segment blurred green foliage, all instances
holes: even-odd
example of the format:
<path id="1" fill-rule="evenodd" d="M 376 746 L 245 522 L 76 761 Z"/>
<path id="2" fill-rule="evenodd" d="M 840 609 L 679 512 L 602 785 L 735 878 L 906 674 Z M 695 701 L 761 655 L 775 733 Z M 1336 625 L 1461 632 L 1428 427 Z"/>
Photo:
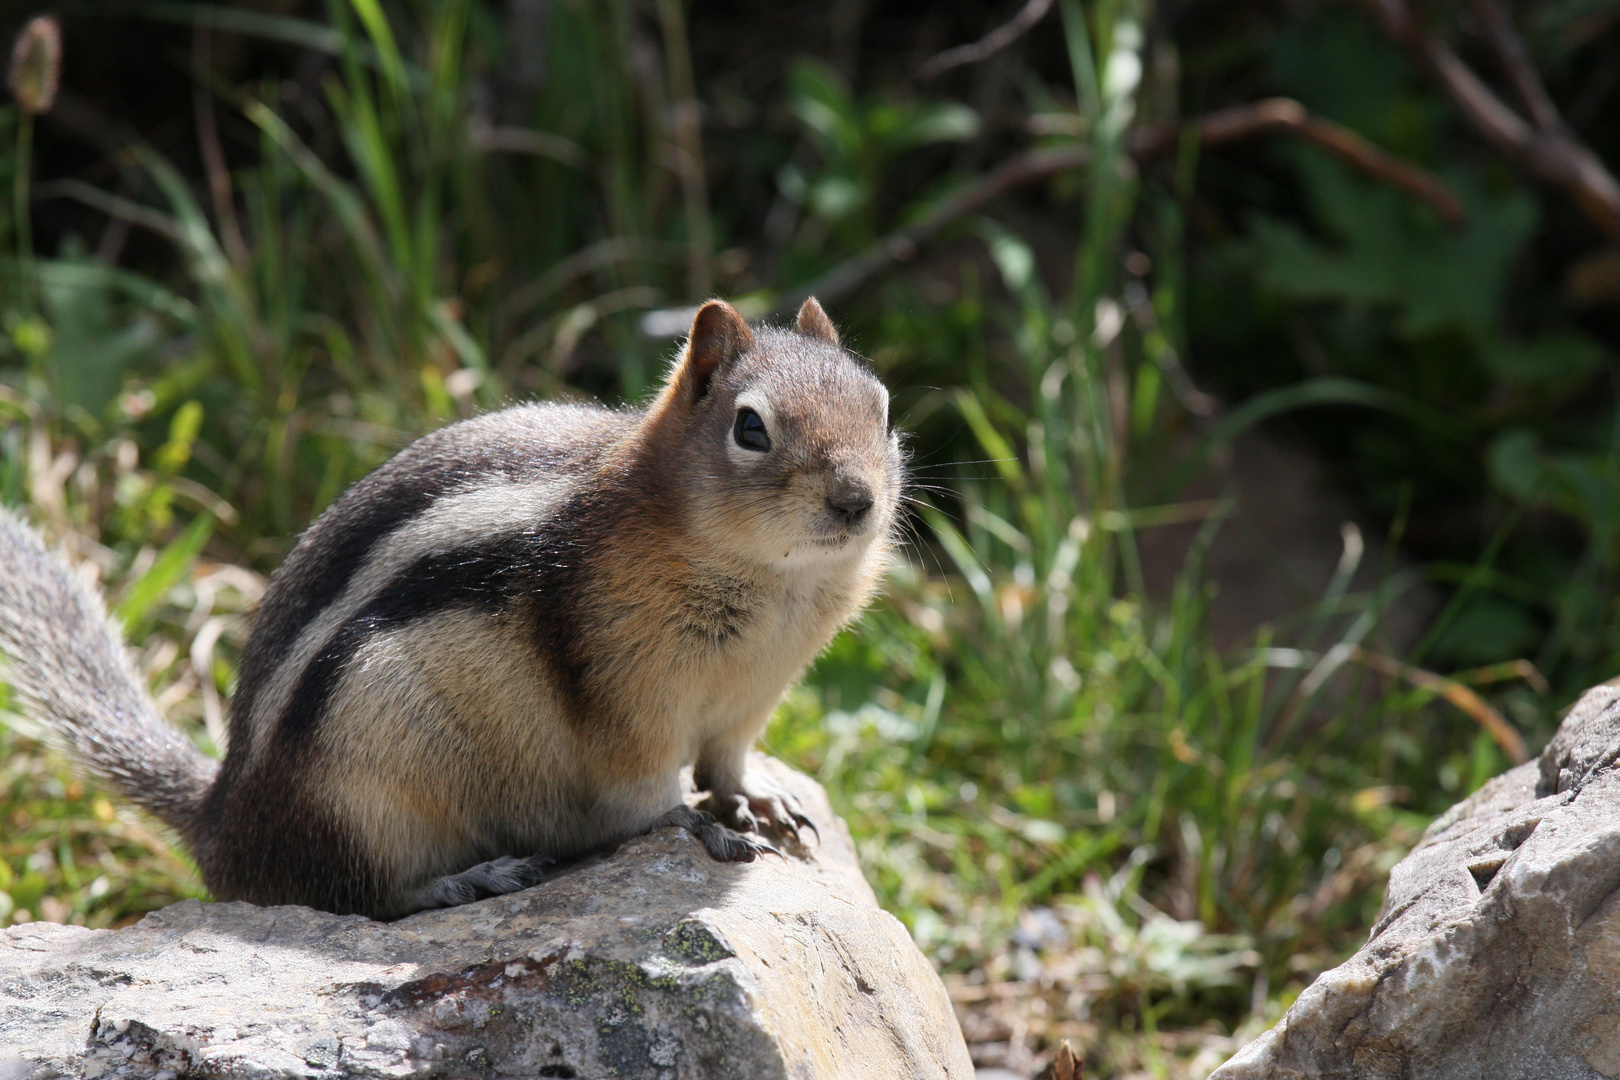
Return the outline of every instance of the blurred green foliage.
<path id="1" fill-rule="evenodd" d="M 1089 166 L 1016 193 L 957 223 L 911 263 L 829 306 L 894 387 L 917 467 L 910 545 L 883 602 L 832 647 L 774 718 L 766 744 L 827 784 L 881 897 L 948 973 L 961 1002 L 1007 979 L 1046 1003 L 1037 1035 L 975 1034 L 1013 1066 L 1062 1033 L 1086 1038 L 1093 1067 L 1196 1074 L 1361 941 L 1385 876 L 1430 817 L 1508 764 L 1500 745 L 1427 686 L 1387 676 L 1408 661 L 1474 686 L 1537 747 L 1576 692 L 1620 667 L 1620 473 L 1607 250 L 1572 210 L 1493 159 L 1406 60 L 1353 10 L 1233 5 L 1220 17 L 1140 0 L 1067 0 L 1013 49 L 932 83 L 908 77 L 916 57 L 851 23 L 818 45 L 803 4 L 737 21 L 664 1 L 332 0 L 267 14 L 256 6 L 152 4 L 120 18 L 82 9 L 68 20 L 68 59 L 108 34 L 145 33 L 187 59 L 133 116 L 87 88 L 76 126 L 42 117 L 27 167 L 17 115 L 0 112 L 0 176 L 34 208 L 33 257 L 0 211 L 0 497 L 31 512 L 98 573 L 163 709 L 211 750 L 261 579 L 320 508 L 418 432 L 521 396 L 582 394 L 637 401 L 655 384 L 683 306 L 719 290 L 757 312 L 926 213 L 1025 145 L 1088 147 Z M 1238 503 L 1197 496 L 1211 460 L 1259 424 L 1319 461 L 1403 557 L 1358 577 L 1359 535 L 1315 601 L 1234 646 L 1214 639 L 1206 558 Z M 21 719 L 0 736 L 0 919 L 59 918 L 110 926 L 198 889 L 181 855 L 71 774 Z M 1313 147 L 1280 139 L 1221 154 L 1184 140 L 1165 163 L 1134 164 L 1132 130 L 1262 93 L 1285 93 L 1440 177 L 1467 209 L 1466 227 Z M 1604 4 L 1526 3 L 1523 22 L 1556 92 L 1603 116 Z M 1385 614 L 1418 585 L 1437 598 L 1438 613 L 1401 658 L 1378 653 Z M 1150 589 L 1144 553 L 1151 530 L 1189 526 L 1170 588 Z M 967 39 L 995 22 L 965 10 L 918 26 Z M 911 25 L 875 4 L 872 26 Z"/>

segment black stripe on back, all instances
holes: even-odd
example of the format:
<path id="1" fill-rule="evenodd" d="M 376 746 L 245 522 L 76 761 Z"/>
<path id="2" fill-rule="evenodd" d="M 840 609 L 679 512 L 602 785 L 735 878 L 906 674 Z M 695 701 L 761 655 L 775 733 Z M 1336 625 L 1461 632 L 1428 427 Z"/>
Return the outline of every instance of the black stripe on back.
<path id="1" fill-rule="evenodd" d="M 382 540 L 445 496 L 467 490 L 498 473 L 517 481 L 584 470 L 592 458 L 569 440 L 582 438 L 594 447 L 607 443 L 614 431 L 632 421 L 626 415 L 569 407 L 519 407 L 454 425 L 422 437 L 348 490 L 306 530 L 273 579 L 258 612 L 240 665 L 232 709 L 234 719 L 250 717 L 258 692 L 292 650 L 300 635 L 327 605 L 339 597 Z"/>
<path id="2" fill-rule="evenodd" d="M 329 603 L 340 595 L 383 538 L 429 506 L 443 489 L 426 486 L 385 490 L 377 497 L 362 503 L 347 514 L 335 515 L 329 525 L 324 519 L 306 534 L 306 540 L 286 562 L 256 615 L 248 648 L 244 652 L 232 706 L 235 717 L 248 717 L 259 688 L 288 654 L 304 628 Z"/>
<path id="3" fill-rule="evenodd" d="M 554 667 L 560 689 L 576 705 L 584 700 L 585 667 L 579 637 L 579 605 L 585 573 L 581 564 L 584 546 L 578 539 L 562 539 L 556 529 L 544 528 L 496 539 L 487 544 L 424 556 L 394 578 L 367 606 L 346 621 L 304 670 L 276 732 L 283 741 L 303 742 L 315 731 L 344 670 L 370 637 L 453 608 L 474 608 L 495 612 L 519 603 L 530 604 L 538 653 Z M 578 509 L 572 503 L 557 514 L 561 521 L 573 520 L 578 533 Z"/>

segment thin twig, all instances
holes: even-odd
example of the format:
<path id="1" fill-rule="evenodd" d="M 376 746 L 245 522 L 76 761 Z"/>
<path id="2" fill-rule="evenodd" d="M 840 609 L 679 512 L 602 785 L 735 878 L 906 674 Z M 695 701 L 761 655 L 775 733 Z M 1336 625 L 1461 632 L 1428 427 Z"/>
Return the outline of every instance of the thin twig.
<path id="1" fill-rule="evenodd" d="M 891 263 L 907 261 L 944 226 L 977 211 L 1011 190 L 1089 165 L 1093 156 L 1089 145 L 1079 144 L 1062 148 L 1030 151 L 1007 159 L 974 184 L 946 198 L 917 223 L 889 234 L 866 250 L 844 261 L 806 286 L 783 296 L 772 313 L 777 317 L 789 316 L 811 294 L 826 302 L 857 290 Z M 1456 195 L 1432 174 L 1388 154 L 1352 130 L 1314 115 L 1292 99 L 1276 98 L 1220 110 L 1192 123 L 1200 142 L 1210 147 L 1273 132 L 1290 132 L 1323 147 L 1357 169 L 1427 201 L 1451 225 L 1460 225 L 1466 218 Z M 1185 128 L 1168 125 L 1134 132 L 1126 147 L 1133 159 L 1146 160 L 1175 151 Z"/>
<path id="2" fill-rule="evenodd" d="M 230 176 L 218 129 L 210 87 L 201 78 L 194 80 L 193 101 L 199 144 L 207 176 L 210 195 L 219 225 L 223 246 L 230 262 L 239 269 L 247 266 L 251 258 L 236 212 Z M 198 67 L 207 70 L 212 66 L 211 54 L 212 32 L 200 24 L 194 28 L 193 50 Z"/>
<path id="3" fill-rule="evenodd" d="M 1176 349 L 1169 344 L 1169 334 L 1160 333 L 1159 339 L 1165 343 L 1149 352 L 1179 404 L 1193 416 L 1203 418 L 1213 417 L 1219 412 L 1220 403 L 1217 398 L 1199 389 L 1188 374 Z M 1132 316 L 1145 335 L 1160 329 L 1158 316 L 1147 288 L 1141 280 L 1133 278 L 1124 285 L 1122 296 Z"/>
<path id="4" fill-rule="evenodd" d="M 1004 49 L 1026 33 L 1042 19 L 1051 8 L 1053 0 L 1029 0 L 1022 9 L 1010 20 L 974 43 L 955 47 L 939 53 L 919 66 L 915 76 L 920 80 L 929 80 L 961 66 L 977 63 Z"/>
<path id="5" fill-rule="evenodd" d="M 1540 131 L 1554 131 L 1564 127 L 1562 119 L 1529 55 L 1529 51 L 1520 35 L 1515 31 L 1509 14 L 1500 0 L 1472 0 L 1472 7 L 1495 51 L 1504 73 L 1534 126 Z"/>
<path id="6" fill-rule="evenodd" d="M 1411 32 L 1414 24 L 1413 16 L 1404 0 L 1361 0 L 1364 6 L 1368 8 L 1386 35 L 1399 40 L 1405 40 Z"/>
<path id="7" fill-rule="evenodd" d="M 1424 44 L 1431 66 L 1453 99 L 1485 137 L 1505 155 L 1539 179 L 1567 191 L 1582 210 L 1611 237 L 1620 238 L 1620 183 L 1592 151 L 1562 132 L 1538 132 L 1509 110 L 1445 44 L 1429 36 Z"/>
<path id="8" fill-rule="evenodd" d="M 855 291 L 892 262 L 909 262 L 921 246 L 945 225 L 974 212 L 1011 190 L 1089 164 L 1093 157 L 1089 146 L 1078 145 L 1055 150 L 1039 150 L 1017 155 L 1001 163 L 977 183 L 946 198 L 917 223 L 890 234 L 866 250 L 842 262 L 809 285 L 783 296 L 772 313 L 779 317 L 796 312 L 805 299 L 812 295 L 826 301 Z"/>
<path id="9" fill-rule="evenodd" d="M 1620 238 L 1620 183 L 1595 154 L 1573 138 L 1562 124 L 1543 129 L 1524 119 L 1501 101 L 1446 43 L 1428 32 L 1403 0 L 1359 0 L 1389 36 L 1405 45 L 1428 67 L 1448 95 L 1478 131 L 1504 155 L 1538 179 L 1566 191 L 1586 215 L 1612 238 Z"/>

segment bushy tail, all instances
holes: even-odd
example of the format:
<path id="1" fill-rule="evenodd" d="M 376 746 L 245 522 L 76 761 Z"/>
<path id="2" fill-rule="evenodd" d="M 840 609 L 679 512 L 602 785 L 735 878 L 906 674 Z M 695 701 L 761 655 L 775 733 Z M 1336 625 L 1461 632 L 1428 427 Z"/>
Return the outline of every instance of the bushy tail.
<path id="1" fill-rule="evenodd" d="M 10 685 L 21 711 L 39 722 L 93 773 L 108 782 L 130 801 L 152 812 L 191 842 L 198 840 L 199 808 L 219 766 L 158 715 L 99 596 L 84 586 L 44 545 L 39 535 L 9 512 L 0 509 L 0 660 L 0 678 Z"/>

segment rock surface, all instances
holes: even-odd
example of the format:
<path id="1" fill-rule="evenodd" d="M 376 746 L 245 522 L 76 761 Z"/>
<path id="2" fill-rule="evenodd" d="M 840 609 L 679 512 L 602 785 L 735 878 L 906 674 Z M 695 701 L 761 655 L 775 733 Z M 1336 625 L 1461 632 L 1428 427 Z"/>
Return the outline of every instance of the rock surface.
<path id="1" fill-rule="evenodd" d="M 1306 1077 L 1369 1080 L 1566 1080 L 1620 1076 L 1620 767 L 1620 687 L 1602 686 L 1588 692 L 1572 710 L 1539 760 L 1509 770 L 1433 823 L 1415 850 L 1393 870 L 1383 910 L 1367 944 L 1343 965 L 1318 977 L 1278 1024 L 1213 1074 L 1210 1080 L 1289 1080 Z"/>
<path id="2" fill-rule="evenodd" d="M 753 764 L 793 792 L 822 830 L 803 857 L 717 864 L 689 834 L 672 828 L 632 841 L 612 855 L 568 868 L 526 892 L 384 924 L 299 908 L 180 902 L 118 932 L 34 923 L 0 932 L 0 1080 L 40 1077 L 450 1077 L 843 1078 L 972 1078 L 973 1070 L 942 984 L 896 919 L 880 910 L 856 863 L 850 837 L 813 781 L 757 754 Z"/>

